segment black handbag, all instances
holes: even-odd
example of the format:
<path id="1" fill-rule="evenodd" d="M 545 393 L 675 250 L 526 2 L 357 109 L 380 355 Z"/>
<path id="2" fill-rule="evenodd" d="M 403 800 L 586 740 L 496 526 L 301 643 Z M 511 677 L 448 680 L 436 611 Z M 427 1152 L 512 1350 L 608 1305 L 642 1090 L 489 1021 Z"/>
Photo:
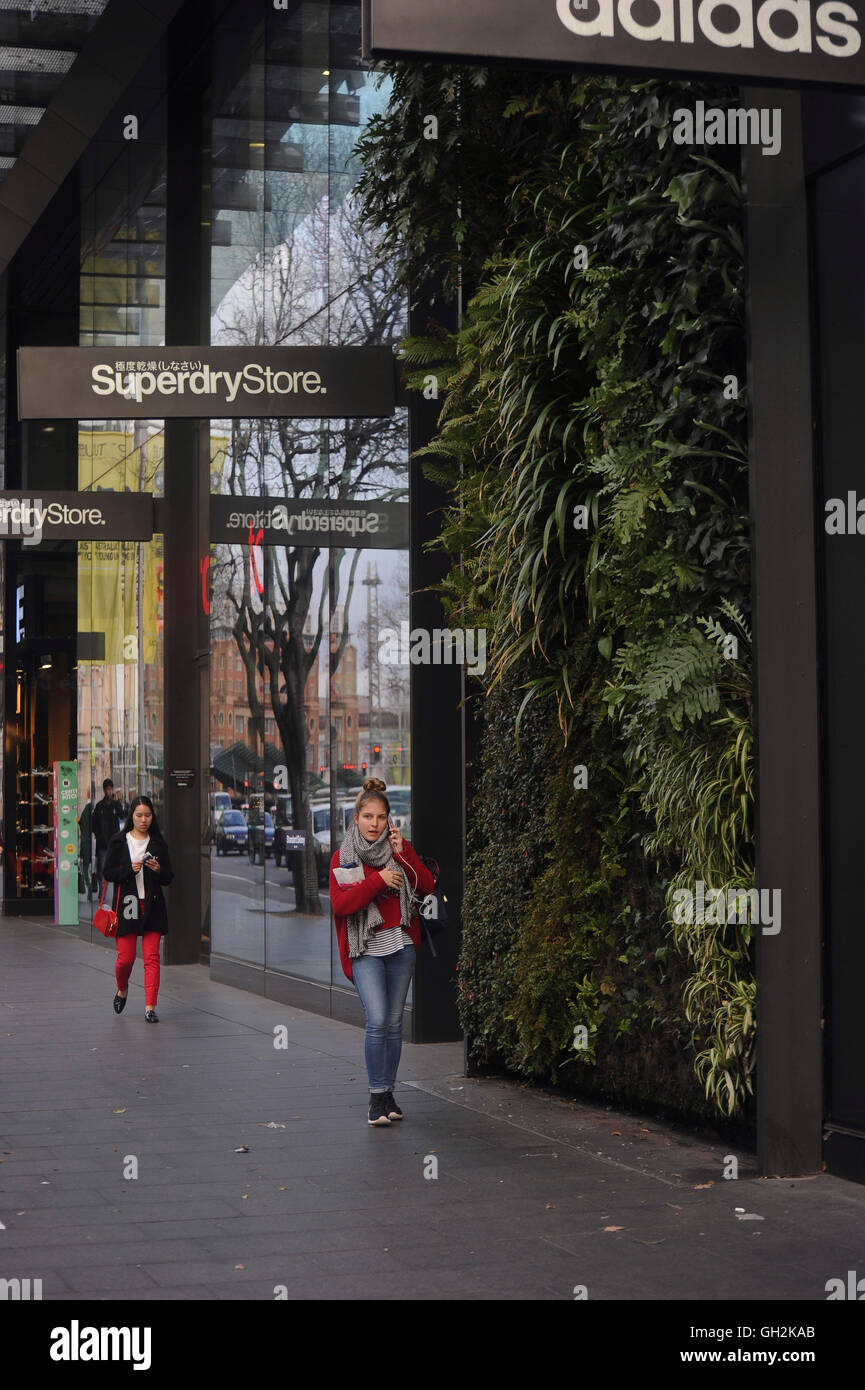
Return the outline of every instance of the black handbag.
<path id="1" fill-rule="evenodd" d="M 433 942 L 434 938 L 439 936 L 448 925 L 447 897 L 438 886 L 440 869 L 437 861 L 431 857 L 420 856 L 422 861 L 432 874 L 434 879 L 434 888 L 421 902 L 419 908 L 419 920 L 433 955 L 437 955 Z"/>

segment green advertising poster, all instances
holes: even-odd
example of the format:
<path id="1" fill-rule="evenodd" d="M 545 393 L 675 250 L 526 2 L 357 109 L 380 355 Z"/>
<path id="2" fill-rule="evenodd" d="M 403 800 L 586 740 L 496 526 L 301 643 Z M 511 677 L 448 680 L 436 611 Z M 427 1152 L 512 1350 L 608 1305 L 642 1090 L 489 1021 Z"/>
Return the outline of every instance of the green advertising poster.
<path id="1" fill-rule="evenodd" d="M 72 925 L 78 922 L 78 889 L 77 866 L 78 857 L 77 792 L 77 762 L 54 762 L 55 882 L 55 924 Z"/>

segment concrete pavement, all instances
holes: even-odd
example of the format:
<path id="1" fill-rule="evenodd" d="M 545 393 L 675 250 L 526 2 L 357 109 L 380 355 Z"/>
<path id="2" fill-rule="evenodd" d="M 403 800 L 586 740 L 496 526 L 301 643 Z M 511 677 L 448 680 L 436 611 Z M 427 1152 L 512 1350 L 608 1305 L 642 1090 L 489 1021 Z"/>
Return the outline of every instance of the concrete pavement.
<path id="1" fill-rule="evenodd" d="M 367 1125 L 362 1031 L 212 982 L 204 966 L 163 967 L 158 1025 L 145 1025 L 140 957 L 124 1015 L 113 1014 L 113 948 L 87 944 L 43 922 L 0 918 L 0 1279 L 40 1279 L 45 1300 L 359 1300 L 572 1300 L 581 1286 L 591 1300 L 826 1300 L 826 1281 L 865 1268 L 865 1188 L 826 1175 L 769 1181 L 756 1178 L 753 1156 L 684 1129 L 545 1094 L 516 1082 L 463 1077 L 461 1045 L 405 1046 L 397 1092 L 406 1120 L 378 1130 Z M 731 1152 L 739 1164 L 738 1180 L 724 1180 Z"/>

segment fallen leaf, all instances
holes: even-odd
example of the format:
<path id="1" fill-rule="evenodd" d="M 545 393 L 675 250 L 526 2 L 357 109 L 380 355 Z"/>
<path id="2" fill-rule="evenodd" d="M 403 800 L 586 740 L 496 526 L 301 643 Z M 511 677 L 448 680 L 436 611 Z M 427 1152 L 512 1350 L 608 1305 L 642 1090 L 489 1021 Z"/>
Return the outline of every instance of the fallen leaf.
<path id="1" fill-rule="evenodd" d="M 622 1226 L 611 1225 L 603 1228 L 604 1232 L 613 1232 L 620 1231 L 626 1228 Z"/>
<path id="2" fill-rule="evenodd" d="M 259 1122 L 259 1127 L 264 1127 L 276 1130 L 284 1130 L 287 1125 L 275 1122 Z"/>
<path id="3" fill-rule="evenodd" d="M 246 1268 L 242 1264 L 234 1265 L 234 1269 L 239 1270 L 243 1270 Z"/>
<path id="4" fill-rule="evenodd" d="M 615 1131 L 611 1132 L 613 1136 L 622 1137 L 622 1132 L 618 1131 Z"/>
<path id="5" fill-rule="evenodd" d="M 236 1153 L 249 1153 L 249 1147 L 244 1145 L 236 1148 L 234 1151 Z"/>
<path id="6" fill-rule="evenodd" d="M 124 1107 L 122 1108 L 116 1109 L 111 1113 L 117 1114 L 121 1114 L 126 1113 L 126 1108 Z"/>
<path id="7" fill-rule="evenodd" d="M 737 1213 L 737 1219 L 741 1221 L 762 1221 L 766 1218 L 756 1214 L 743 1212 L 741 1214 Z"/>
<path id="8" fill-rule="evenodd" d="M 714 1180 L 710 1180 L 704 1184 L 698 1184 L 694 1186 L 693 1190 L 700 1190 L 707 1189 L 715 1185 Z"/>

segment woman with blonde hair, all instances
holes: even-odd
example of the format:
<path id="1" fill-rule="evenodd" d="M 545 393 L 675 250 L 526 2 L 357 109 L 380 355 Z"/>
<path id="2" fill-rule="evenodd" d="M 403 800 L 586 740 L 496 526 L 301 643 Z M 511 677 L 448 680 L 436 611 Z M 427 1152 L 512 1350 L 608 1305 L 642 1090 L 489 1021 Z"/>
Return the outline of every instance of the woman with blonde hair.
<path id="1" fill-rule="evenodd" d="M 343 972 L 356 988 L 366 1017 L 365 1054 L 369 1091 L 368 1124 L 382 1127 L 404 1117 L 392 1094 L 401 1053 L 403 1009 L 420 940 L 418 905 L 434 888 L 434 878 L 390 819 L 390 808 L 384 781 L 368 778 L 356 800 L 355 813 L 340 849 L 333 854 L 330 869 L 330 893 Z"/>

